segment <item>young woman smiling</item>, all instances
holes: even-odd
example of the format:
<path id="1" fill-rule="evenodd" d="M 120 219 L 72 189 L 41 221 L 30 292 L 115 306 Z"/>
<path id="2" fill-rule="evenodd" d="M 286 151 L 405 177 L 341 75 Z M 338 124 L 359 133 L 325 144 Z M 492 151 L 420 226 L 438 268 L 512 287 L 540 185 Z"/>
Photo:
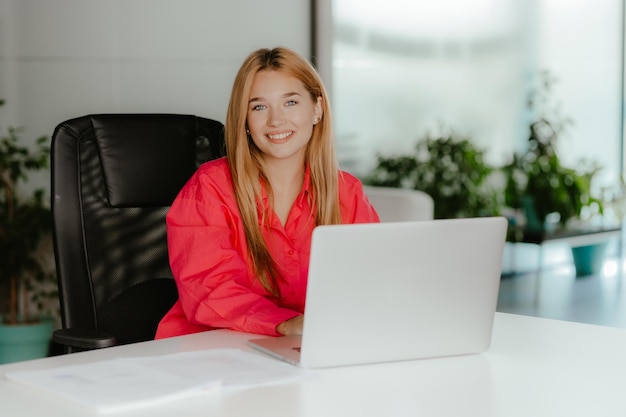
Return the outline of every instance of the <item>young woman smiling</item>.
<path id="1" fill-rule="evenodd" d="M 168 337 L 219 328 L 271 335 L 301 334 L 302 328 L 312 230 L 317 226 L 327 224 L 379 222 L 379 217 L 363 192 L 361 182 L 349 173 L 339 170 L 334 151 L 329 103 L 325 89 L 316 71 L 303 57 L 286 48 L 259 49 L 248 56 L 236 75 L 228 108 L 225 130 L 227 157 L 208 162 L 201 166 L 180 192 L 167 215 L 168 244 L 171 268 L 178 287 L 179 299 L 161 321 L 155 338 Z"/>

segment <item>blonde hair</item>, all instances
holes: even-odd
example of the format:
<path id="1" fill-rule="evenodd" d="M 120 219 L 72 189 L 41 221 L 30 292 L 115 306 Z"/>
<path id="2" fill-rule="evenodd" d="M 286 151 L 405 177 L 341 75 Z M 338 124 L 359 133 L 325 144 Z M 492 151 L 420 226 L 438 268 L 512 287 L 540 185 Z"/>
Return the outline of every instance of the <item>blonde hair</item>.
<path id="1" fill-rule="evenodd" d="M 300 80 L 304 85 L 314 103 L 321 96 L 322 110 L 322 120 L 313 127 L 312 137 L 306 147 L 305 162 L 309 166 L 312 197 L 316 225 L 342 223 L 338 195 L 338 179 L 339 171 L 334 149 L 329 101 L 321 79 L 311 64 L 298 54 L 286 48 L 279 47 L 272 49 L 259 49 L 246 58 L 236 76 L 232 90 L 225 123 L 225 138 L 228 162 L 233 182 L 235 195 L 242 219 L 246 236 L 250 260 L 255 275 L 266 290 L 276 297 L 281 297 L 277 281 L 281 279 L 276 263 L 272 258 L 262 234 L 258 219 L 257 204 L 261 197 L 260 179 L 263 181 L 270 196 L 271 187 L 263 170 L 261 162 L 262 157 L 261 152 L 248 137 L 246 125 L 249 98 L 254 76 L 261 70 L 271 70 L 283 72 Z"/>

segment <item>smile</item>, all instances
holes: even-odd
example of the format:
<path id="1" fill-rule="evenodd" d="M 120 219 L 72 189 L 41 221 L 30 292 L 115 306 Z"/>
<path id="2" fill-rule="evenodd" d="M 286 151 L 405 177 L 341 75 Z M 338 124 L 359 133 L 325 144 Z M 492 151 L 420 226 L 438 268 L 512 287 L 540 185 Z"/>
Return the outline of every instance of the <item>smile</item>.
<path id="1" fill-rule="evenodd" d="M 286 132 L 278 134 L 268 134 L 267 136 L 272 140 L 283 140 L 289 137 L 293 134 L 293 131 L 288 131 L 290 132 Z"/>

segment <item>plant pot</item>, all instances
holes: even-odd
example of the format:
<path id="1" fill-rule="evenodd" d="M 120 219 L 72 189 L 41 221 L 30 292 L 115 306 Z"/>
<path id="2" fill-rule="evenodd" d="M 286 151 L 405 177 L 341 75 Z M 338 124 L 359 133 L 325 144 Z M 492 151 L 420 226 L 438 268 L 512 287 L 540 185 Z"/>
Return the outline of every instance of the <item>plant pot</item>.
<path id="1" fill-rule="evenodd" d="M 545 229 L 545 223 L 543 219 L 540 219 L 535 208 L 534 200 L 533 196 L 526 195 L 522 199 L 522 207 L 525 218 L 526 224 L 526 229 L 533 232 L 543 232 Z"/>
<path id="2" fill-rule="evenodd" d="M 29 324 L 10 325 L 0 324 L 0 364 L 10 363 L 15 362 L 46 357 L 48 355 L 49 345 L 54 325 L 53 320 L 49 319 L 44 319 L 37 323 Z"/>
<path id="3" fill-rule="evenodd" d="M 608 246 L 608 242 L 604 242 L 600 243 L 574 247 L 571 248 L 574 263 L 576 270 L 576 276 L 581 277 L 593 275 L 599 272 L 602 267 L 607 246 Z"/>

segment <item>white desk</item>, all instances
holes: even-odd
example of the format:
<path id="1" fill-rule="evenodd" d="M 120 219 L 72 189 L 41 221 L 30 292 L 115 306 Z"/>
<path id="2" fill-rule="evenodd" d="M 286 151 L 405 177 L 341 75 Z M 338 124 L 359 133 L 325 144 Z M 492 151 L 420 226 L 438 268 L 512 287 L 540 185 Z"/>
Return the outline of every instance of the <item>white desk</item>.
<path id="1" fill-rule="evenodd" d="M 481 416 L 559 417 L 564 416 L 626 416 L 626 330 L 521 316 L 497 313 L 491 350 L 482 355 L 319 370 L 319 377 L 299 382 L 182 400 L 159 406 L 110 415 L 117 416 L 212 416 L 268 416 L 277 417 L 318 416 L 323 417 L 346 416 Z M 40 369 L 127 356 L 145 356 L 220 347 L 245 347 L 245 342 L 251 335 L 226 331 L 214 331 L 199 334 L 0 366 L 0 415 L 10 417 L 28 417 L 85 416 L 85 411 L 56 398 L 4 379 L 3 373 L 14 370 Z"/>

